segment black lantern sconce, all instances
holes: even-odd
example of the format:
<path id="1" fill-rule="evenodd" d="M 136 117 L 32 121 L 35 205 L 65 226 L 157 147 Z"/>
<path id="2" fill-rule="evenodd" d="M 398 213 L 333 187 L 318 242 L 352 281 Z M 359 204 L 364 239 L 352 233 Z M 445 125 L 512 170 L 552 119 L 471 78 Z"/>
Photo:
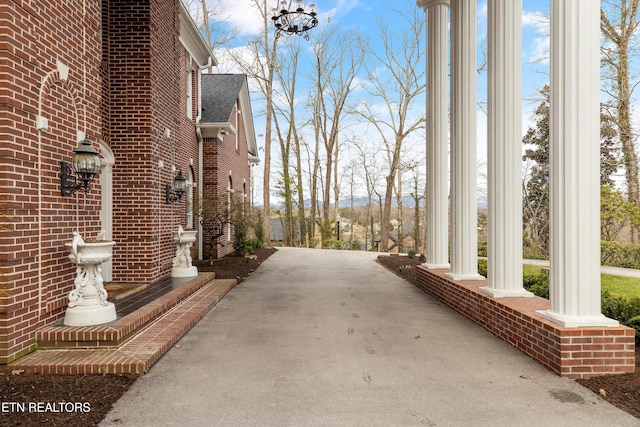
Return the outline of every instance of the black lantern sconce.
<path id="1" fill-rule="evenodd" d="M 181 200 L 182 195 L 186 192 L 187 188 L 187 180 L 184 176 L 180 170 L 177 176 L 173 179 L 173 184 L 166 184 L 166 204 L 171 204 L 177 201 Z"/>
<path id="2" fill-rule="evenodd" d="M 73 150 L 74 154 L 72 159 L 71 166 L 65 161 L 60 161 L 60 190 L 62 196 L 72 195 L 75 191 L 83 189 L 86 194 L 90 188 L 90 184 L 100 172 L 101 163 L 97 150 L 92 147 L 88 137 L 86 135 L 81 145 Z"/>

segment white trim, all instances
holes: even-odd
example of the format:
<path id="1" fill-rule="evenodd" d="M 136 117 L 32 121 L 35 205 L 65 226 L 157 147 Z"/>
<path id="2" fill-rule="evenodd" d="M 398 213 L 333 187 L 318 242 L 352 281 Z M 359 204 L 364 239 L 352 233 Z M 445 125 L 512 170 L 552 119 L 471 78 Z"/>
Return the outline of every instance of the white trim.
<path id="1" fill-rule="evenodd" d="M 182 1 L 180 1 L 180 34 L 179 39 L 182 44 L 189 54 L 197 63 L 201 68 L 218 65 L 218 63 L 189 13 Z"/>
<path id="2" fill-rule="evenodd" d="M 187 185 L 185 209 L 186 209 L 186 220 L 185 218 L 186 229 L 190 230 L 193 229 L 194 212 L 193 211 L 193 198 L 194 178 L 192 168 L 188 168 L 187 179 Z"/>
<path id="3" fill-rule="evenodd" d="M 219 122 L 215 123 L 198 123 L 197 126 L 201 133 L 203 138 L 215 138 L 220 135 L 231 134 L 236 134 L 237 130 L 235 126 L 230 122 Z"/>
<path id="4" fill-rule="evenodd" d="M 193 73 L 194 71 L 190 64 L 186 64 L 185 77 L 185 81 L 186 109 L 186 115 L 188 119 L 193 119 L 193 108 L 194 104 L 193 99 L 193 93 L 194 89 L 193 80 Z"/>
<path id="5" fill-rule="evenodd" d="M 102 155 L 101 164 L 100 182 L 101 186 L 101 206 L 100 215 L 101 229 L 105 231 L 105 237 L 108 241 L 113 239 L 113 180 L 112 173 L 115 162 L 115 157 L 109 146 L 99 140 L 100 151 Z M 112 282 L 112 259 L 110 259 L 102 264 L 102 277 L 104 282 Z"/>

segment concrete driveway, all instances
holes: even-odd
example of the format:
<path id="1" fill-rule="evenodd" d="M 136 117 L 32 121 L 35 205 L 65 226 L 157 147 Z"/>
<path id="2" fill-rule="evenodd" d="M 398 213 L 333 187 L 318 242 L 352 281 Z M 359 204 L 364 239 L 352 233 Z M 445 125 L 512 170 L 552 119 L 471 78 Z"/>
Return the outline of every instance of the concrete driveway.
<path id="1" fill-rule="evenodd" d="M 250 277 L 234 289 L 114 405 L 101 426 L 517 426 L 640 426 L 640 420 L 619 410 L 573 381 L 555 376 L 542 366 L 377 264 L 373 253 L 281 248 Z"/>

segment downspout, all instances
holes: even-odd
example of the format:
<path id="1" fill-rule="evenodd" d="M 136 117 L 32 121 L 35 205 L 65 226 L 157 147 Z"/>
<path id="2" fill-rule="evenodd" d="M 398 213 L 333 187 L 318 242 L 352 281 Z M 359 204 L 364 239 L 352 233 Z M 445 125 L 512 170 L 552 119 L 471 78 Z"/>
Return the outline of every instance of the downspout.
<path id="1" fill-rule="evenodd" d="M 198 195 L 197 218 L 197 233 L 198 259 L 203 260 L 203 243 L 202 234 L 203 232 L 201 220 L 200 220 L 202 212 L 203 183 L 203 139 L 200 127 L 196 127 L 196 133 L 198 141 L 198 179 L 197 177 L 198 184 L 197 189 Z"/>
<path id="2" fill-rule="evenodd" d="M 196 127 L 196 133 L 198 141 L 198 168 L 197 187 L 198 197 L 197 226 L 197 235 L 198 259 L 203 260 L 203 228 L 200 220 L 202 212 L 203 182 L 203 160 L 204 154 L 203 143 L 204 143 L 201 130 L 197 125 L 201 122 L 202 110 L 202 90 L 201 86 L 202 82 L 202 70 L 211 66 L 213 57 L 209 56 L 206 65 L 198 65 L 197 82 L 197 116 L 195 121 Z"/>

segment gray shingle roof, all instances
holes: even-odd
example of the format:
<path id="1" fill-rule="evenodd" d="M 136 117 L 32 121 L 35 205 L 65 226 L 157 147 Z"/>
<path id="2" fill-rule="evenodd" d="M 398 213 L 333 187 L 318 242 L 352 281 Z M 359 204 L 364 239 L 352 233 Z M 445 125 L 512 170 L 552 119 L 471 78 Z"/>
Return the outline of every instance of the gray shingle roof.
<path id="1" fill-rule="evenodd" d="M 243 84 L 246 80 L 246 75 L 242 74 L 202 74 L 202 117 L 201 121 L 204 123 L 219 123 L 228 122 L 234 106 Z"/>

